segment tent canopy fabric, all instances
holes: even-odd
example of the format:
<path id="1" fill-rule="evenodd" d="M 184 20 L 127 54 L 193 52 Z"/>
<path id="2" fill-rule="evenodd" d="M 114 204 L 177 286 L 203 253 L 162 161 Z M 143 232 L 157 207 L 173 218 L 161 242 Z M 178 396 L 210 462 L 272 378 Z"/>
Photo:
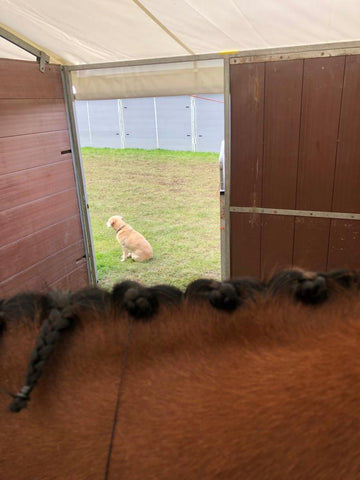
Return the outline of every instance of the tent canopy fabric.
<path id="1" fill-rule="evenodd" d="M 55 2 L 47 0 L 1 0 L 0 13 L 3 27 L 47 53 L 53 62 L 69 65 L 76 65 L 183 56 L 232 51 L 240 51 L 339 42 L 356 41 L 360 39 L 360 0 L 354 0 L 229 0 L 84 0 Z M 117 92 L 107 92 L 107 97 L 100 93 L 82 90 L 86 73 L 79 76 L 76 86 L 79 98 L 109 98 L 118 96 L 119 76 L 114 83 L 114 74 L 109 82 Z M 29 59 L 29 54 L 3 40 L 0 43 L 0 57 L 19 59 Z M 129 91 L 128 86 L 124 91 L 124 95 L 131 96 L 138 95 L 142 88 Z M 166 80 L 159 83 L 159 91 L 170 81 L 167 75 Z M 175 69 L 171 69 L 174 76 L 181 73 Z M 107 75 L 101 75 L 101 85 Z M 223 87 L 219 84 L 212 91 Z"/>
<path id="2" fill-rule="evenodd" d="M 99 99 L 149 97 L 172 95 L 183 95 L 219 93 L 223 93 L 223 60 L 218 60 L 145 65 L 138 66 L 78 71 L 72 71 L 72 82 L 75 89 L 75 98 L 79 100 Z"/>

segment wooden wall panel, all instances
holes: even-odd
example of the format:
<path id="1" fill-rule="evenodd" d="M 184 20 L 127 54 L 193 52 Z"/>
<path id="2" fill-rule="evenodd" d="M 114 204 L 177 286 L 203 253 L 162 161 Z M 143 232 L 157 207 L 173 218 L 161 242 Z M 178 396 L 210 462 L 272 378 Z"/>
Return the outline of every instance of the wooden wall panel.
<path id="1" fill-rule="evenodd" d="M 295 209 L 298 160 L 299 137 L 303 68 L 303 60 L 294 60 L 283 62 L 270 62 L 266 64 L 265 90 L 264 131 L 263 189 L 262 202 L 262 207 Z"/>
<path id="2" fill-rule="evenodd" d="M 69 288 L 88 285 L 85 250 L 70 143 L 60 68 L 54 65 L 46 66 L 46 73 L 40 73 L 38 64 L 34 62 L 11 61 L 2 59 L 0 65 L 0 159 L 2 168 L 0 179 L 0 228 L 1 232 L 0 261 L 2 268 L 0 280 L 0 296 L 9 295 L 23 289 L 45 289 L 57 284 Z"/>
<path id="3" fill-rule="evenodd" d="M 360 55 L 347 57 L 344 81 L 344 86 L 342 104 L 337 158 L 333 202 L 332 207 L 334 211 L 356 213 L 360 213 Z"/>
<path id="4" fill-rule="evenodd" d="M 309 59 L 304 61 L 304 77 L 300 134 L 299 161 L 296 208 L 301 210 L 320 211 L 331 211 L 336 155 L 345 61 L 345 57 Z M 329 244 L 330 220 L 297 217 L 295 221 L 295 235 L 293 263 L 297 266 L 314 270 L 326 270 Z"/>
<path id="5" fill-rule="evenodd" d="M 81 240 L 49 257 L 44 258 L 41 262 L 25 270 L 21 270 L 17 275 L 6 280 L 1 285 L 1 289 L 2 295 L 11 295 L 14 291 L 25 290 L 38 289 L 43 291 L 48 289 L 60 279 L 68 275 L 76 269 L 79 268 L 85 264 L 83 241 Z M 68 284 L 67 288 L 73 287 Z"/>
<path id="6" fill-rule="evenodd" d="M 54 289 L 68 289 L 71 285 L 71 290 L 75 290 L 83 287 L 88 284 L 88 279 L 87 266 L 84 258 L 81 265 L 61 278 L 50 284 L 50 287 Z"/>
<path id="7" fill-rule="evenodd" d="M 345 57 L 341 57 L 308 59 L 304 61 L 304 77 L 300 139 L 299 166 L 296 208 L 301 210 L 330 211 L 332 203 L 333 184 L 341 102 L 344 73 Z"/>
<path id="8" fill-rule="evenodd" d="M 328 250 L 330 223 L 330 219 L 301 217 L 295 217 L 295 234 L 293 258 L 293 265 L 306 269 L 316 271 L 326 271 L 327 267 Z"/>
<path id="9" fill-rule="evenodd" d="M 1 212 L 2 234 L 8 243 L 16 241 L 23 236 L 30 235 L 49 226 L 63 221 L 67 218 L 72 216 L 78 213 L 78 206 L 75 187 L 73 189 L 64 191 L 54 195 L 37 200 L 27 204 L 26 207 L 21 206 Z"/>
<path id="10" fill-rule="evenodd" d="M 29 100 L 0 100 L 0 137 L 7 137 L 34 134 L 45 132 L 61 130 L 68 130 L 67 121 L 66 117 L 65 104 L 64 100 L 58 99 L 53 100 L 49 99 Z"/>
<path id="11" fill-rule="evenodd" d="M 328 263 L 327 267 L 329 270 L 341 268 L 351 268 L 360 270 L 360 221 L 344 220 L 340 220 L 336 219 L 331 221 L 331 229 L 329 245 L 329 250 Z"/>
<path id="12" fill-rule="evenodd" d="M 289 216 L 275 215 L 262 215 L 261 236 L 261 277 L 263 278 L 273 273 L 277 270 L 292 265 L 293 261 L 294 231 L 294 218 Z"/>
<path id="13" fill-rule="evenodd" d="M 27 269 L 43 260 L 45 251 L 47 256 L 51 256 L 71 245 L 77 242 L 82 236 L 80 217 L 76 215 L 38 231 L 32 234 L 26 235 L 11 243 L 3 247 L 2 255 L 3 261 L 0 277 L 0 282 L 11 278 L 19 272 Z"/>
<path id="14" fill-rule="evenodd" d="M 261 216 L 257 214 L 235 213 L 231 213 L 230 217 L 231 225 L 231 250 L 232 268 L 231 277 L 250 276 L 259 277 L 260 273 L 261 230 Z"/>
<path id="15" fill-rule="evenodd" d="M 74 173 L 72 167 L 72 159 L 52 164 L 28 169 L 5 175 L 0 178 L 0 203 L 3 209 L 8 209 L 34 201 L 61 191 L 72 189 L 74 186 Z"/>
<path id="16" fill-rule="evenodd" d="M 230 191 L 231 205 L 236 206 L 260 206 L 262 185 L 263 131 L 264 89 L 264 63 L 257 64 L 233 65 L 230 72 L 232 121 L 231 128 L 231 173 L 232 183 Z"/>
<path id="17" fill-rule="evenodd" d="M 40 72 L 38 63 L 21 61 L 6 59 L 2 59 L 0 71 L 0 99 L 20 98 L 24 99 L 35 98 L 47 98 L 51 99 L 60 98 L 64 98 L 61 78 L 60 65 L 47 65 L 45 73 Z"/>
<path id="18" fill-rule="evenodd" d="M 48 132 L 30 135 L 8 137 L 0 138 L 0 151 L 1 173 L 6 174 L 23 170 L 29 168 L 45 165 L 49 165 L 56 162 L 72 158 L 70 150 L 70 143 L 69 134 L 67 130 L 60 131 Z"/>
<path id="19" fill-rule="evenodd" d="M 230 66 L 231 118 L 231 180 L 230 207 L 249 207 L 256 206 L 267 208 L 350 213 L 360 213 L 360 55 L 318 58 L 254 64 L 235 64 Z M 323 270 L 345 266 L 359 268 L 360 243 L 359 238 L 360 222 L 309 217 L 295 217 L 276 215 L 258 215 L 231 213 L 231 275 L 265 275 L 275 268 L 293 264 L 307 269 Z M 250 218 L 256 220 L 251 226 Z"/>

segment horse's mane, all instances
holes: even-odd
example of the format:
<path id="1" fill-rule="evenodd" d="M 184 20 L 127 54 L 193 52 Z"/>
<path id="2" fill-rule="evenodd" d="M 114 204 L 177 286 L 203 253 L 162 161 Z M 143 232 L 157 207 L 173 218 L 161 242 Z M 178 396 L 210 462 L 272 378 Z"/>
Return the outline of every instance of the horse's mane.
<path id="1" fill-rule="evenodd" d="M 297 334 L 305 329 L 322 329 L 333 324 L 341 312 L 347 309 L 351 318 L 360 304 L 360 274 L 352 270 L 339 270 L 322 273 L 310 273 L 295 269 L 279 271 L 266 281 L 249 278 L 234 279 L 222 282 L 208 279 L 198 279 L 189 284 L 184 292 L 170 285 L 143 286 L 133 281 L 126 281 L 116 284 L 110 292 L 97 287 L 91 287 L 76 291 L 25 292 L 0 301 L 0 331 L 16 330 L 16 323 L 31 325 L 38 331 L 28 364 L 22 389 L 14 397 L 9 409 L 16 413 L 26 406 L 32 392 L 60 338 L 66 333 L 75 330 L 79 324 L 84 328 L 93 328 L 96 335 L 96 324 L 101 324 L 101 328 L 111 328 L 112 322 L 123 321 L 125 333 L 130 322 L 147 325 L 151 325 L 157 316 L 162 327 L 154 334 L 155 325 L 151 332 L 153 343 L 146 348 L 155 348 L 158 343 L 173 335 L 174 346 L 181 335 L 186 335 L 186 343 L 201 347 L 200 337 L 207 337 L 207 341 L 236 341 L 248 345 L 253 345 L 271 338 L 283 341 L 293 332 Z M 294 312 L 302 309 L 303 313 L 300 317 L 304 321 L 299 323 L 299 316 L 295 320 Z M 320 310 L 328 305 L 326 320 Z M 312 323 L 306 322 L 310 308 L 312 313 Z M 353 308 L 354 298 L 357 308 Z"/>

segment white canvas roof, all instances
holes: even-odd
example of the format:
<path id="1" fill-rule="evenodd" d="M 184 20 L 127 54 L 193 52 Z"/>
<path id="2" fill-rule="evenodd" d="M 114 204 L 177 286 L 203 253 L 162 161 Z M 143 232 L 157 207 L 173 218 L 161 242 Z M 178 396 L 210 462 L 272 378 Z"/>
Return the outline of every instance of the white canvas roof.
<path id="1" fill-rule="evenodd" d="M 66 65 L 89 64 L 205 54 L 226 51 L 237 51 L 360 40 L 360 0 L 136 0 L 0 0 L 0 16 L 3 27 L 49 54 L 52 61 Z M 108 71 L 96 74 L 99 87 L 91 90 L 86 73 L 74 76 L 79 98 L 104 98 L 119 97 L 119 77 Z M 24 59 L 34 58 L 3 39 L 0 43 L 0 57 Z M 138 96 L 145 86 L 135 88 L 143 72 L 135 80 L 131 80 L 122 96 Z M 168 85 L 167 94 L 171 91 L 168 74 L 165 82 L 159 79 L 164 78 L 161 74 L 153 87 L 145 89 L 146 96 Z M 188 76 L 190 68 L 184 68 L 183 79 L 194 76 L 194 71 Z M 178 69 L 173 71 L 173 76 L 182 74 Z M 211 91 L 220 90 L 218 85 L 212 89 L 208 86 Z M 94 77 L 89 81 L 94 85 Z M 191 66 L 190 70 L 200 66 Z"/>

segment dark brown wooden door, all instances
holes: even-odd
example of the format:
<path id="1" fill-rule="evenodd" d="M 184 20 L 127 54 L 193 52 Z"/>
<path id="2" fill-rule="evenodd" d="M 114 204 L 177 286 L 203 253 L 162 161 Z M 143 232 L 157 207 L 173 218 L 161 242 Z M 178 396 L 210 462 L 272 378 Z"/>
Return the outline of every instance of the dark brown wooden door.
<path id="1" fill-rule="evenodd" d="M 88 284 L 88 272 L 72 158 L 61 77 L 60 65 L 47 65 L 45 73 L 40 73 L 38 63 L 9 60 L 0 60 L 0 153 L 1 163 L 0 186 L 0 228 L 1 232 L 0 253 L 0 296 L 7 296 L 22 290 L 57 288 L 61 287 L 74 289 Z"/>
<path id="2" fill-rule="evenodd" d="M 252 63 L 230 63 L 231 122 L 230 234 L 231 276 L 265 276 L 277 269 L 293 265 L 317 271 L 345 267 L 360 268 L 360 55 L 341 56 Z"/>

